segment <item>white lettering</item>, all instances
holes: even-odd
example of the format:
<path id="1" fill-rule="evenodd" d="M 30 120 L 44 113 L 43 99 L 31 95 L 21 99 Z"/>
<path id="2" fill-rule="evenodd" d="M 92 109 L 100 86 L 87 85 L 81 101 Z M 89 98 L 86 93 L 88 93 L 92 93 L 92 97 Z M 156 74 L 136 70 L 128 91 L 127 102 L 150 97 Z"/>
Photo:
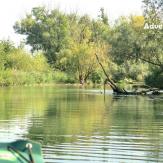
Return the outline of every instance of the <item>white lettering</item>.
<path id="1" fill-rule="evenodd" d="M 151 24 L 145 23 L 144 28 L 145 29 L 152 29 L 150 30 L 159 29 L 159 30 L 163 29 L 163 25 L 161 24 Z"/>
<path id="2" fill-rule="evenodd" d="M 149 29 L 149 26 L 147 22 L 146 24 L 145 22 L 144 29 Z"/>

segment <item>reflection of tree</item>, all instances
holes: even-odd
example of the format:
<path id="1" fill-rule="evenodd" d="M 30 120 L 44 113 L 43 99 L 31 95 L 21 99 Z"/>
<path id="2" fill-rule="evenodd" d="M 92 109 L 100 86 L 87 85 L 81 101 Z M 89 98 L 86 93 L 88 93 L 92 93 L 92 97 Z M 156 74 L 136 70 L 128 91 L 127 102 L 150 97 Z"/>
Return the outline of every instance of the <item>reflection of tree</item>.
<path id="1" fill-rule="evenodd" d="M 107 96 L 108 99 L 105 106 L 103 100 L 102 96 L 96 96 L 88 94 L 63 92 L 59 94 L 54 94 L 53 98 L 50 102 L 44 116 L 42 118 L 41 124 L 39 128 L 38 128 L 37 123 L 37 119 L 34 119 L 33 125 L 30 131 L 37 133 L 47 135 L 43 138 L 48 142 L 54 139 L 50 137 L 56 137 L 56 139 L 60 139 L 59 137 L 66 135 L 71 135 L 74 140 L 77 135 L 85 135 L 90 136 L 97 131 L 100 133 L 108 134 L 110 128 L 114 126 L 118 126 L 122 128 L 122 130 L 116 132 L 121 132 L 118 134 L 122 134 L 147 135 L 146 130 L 152 130 L 152 123 L 154 119 L 153 108 L 153 102 L 148 100 L 148 97 L 131 96 L 125 97 L 112 98 L 112 96 Z M 37 132 L 37 127 L 39 130 Z M 71 139 L 67 141 L 72 141 Z"/>
<path id="2" fill-rule="evenodd" d="M 45 113 L 41 126 L 38 132 L 37 127 L 37 122 L 34 122 L 32 128 L 30 129 L 30 133 L 34 133 L 34 135 L 37 135 L 41 133 L 44 135 L 44 143 L 57 144 L 65 142 L 74 142 L 76 141 L 78 136 L 81 135 L 85 135 L 89 136 L 93 135 L 93 133 L 101 131 L 99 130 L 104 130 L 105 127 L 101 127 L 101 125 L 104 126 L 105 124 L 106 119 L 104 119 L 105 115 L 105 109 L 102 96 L 98 96 L 84 93 L 80 92 L 81 93 L 75 92 L 63 92 L 59 94 L 55 94 L 52 101 L 50 101 L 47 111 Z M 100 124 L 99 128 L 98 126 L 97 128 L 96 124 Z"/>
<path id="3" fill-rule="evenodd" d="M 49 96 L 47 97 L 48 96 L 44 93 L 44 89 L 37 88 L 33 88 L 27 87 L 28 88 L 23 88 L 19 87 L 21 88 L 9 88 L 1 89 L 0 94 L 0 119 L 5 120 L 17 117 L 21 117 L 24 118 L 28 113 L 28 118 L 30 113 L 31 116 L 34 116 L 34 114 L 41 115 L 43 115 L 45 108 L 46 110 L 46 104 L 47 106 Z"/>
<path id="4" fill-rule="evenodd" d="M 161 157 L 162 159 L 162 151 L 163 153 L 162 146 L 163 136 L 162 132 L 163 120 L 163 109 L 162 111 L 163 97 L 161 96 L 157 97 L 150 97 L 152 101 L 153 105 L 153 114 L 155 121 L 152 122 L 155 123 L 155 128 L 153 128 L 151 135 L 151 137 L 156 138 L 155 141 L 152 141 L 153 145 L 154 145 L 155 153 L 152 154 L 154 158 L 155 157 L 159 160 Z"/>
<path id="5" fill-rule="evenodd" d="M 148 98 L 144 97 L 143 98 L 138 96 L 127 96 L 125 97 L 119 98 L 118 100 L 114 101 L 112 108 L 112 113 L 113 123 L 118 126 L 122 126 L 126 131 L 124 131 L 128 134 L 133 132 L 134 131 L 130 130 L 131 128 L 138 127 L 141 129 L 141 126 L 143 129 L 146 125 L 146 124 L 148 120 L 150 125 L 152 118 L 153 120 L 153 107 L 148 100 Z M 123 133 L 123 130 L 122 131 Z"/>
<path id="6" fill-rule="evenodd" d="M 115 99 L 112 106 L 112 110 L 110 111 L 110 115 L 112 118 L 112 127 L 114 130 L 114 134 L 121 137 L 122 136 L 125 142 L 130 142 L 130 145 L 138 144 L 137 147 L 141 150 L 139 151 L 143 150 L 146 151 L 147 157 L 148 158 L 154 158 L 159 159 L 162 151 L 160 146 L 163 142 L 162 136 L 161 135 L 162 129 L 160 128 L 163 124 L 162 117 L 163 116 L 159 114 L 162 112 L 161 104 L 162 106 L 162 101 L 157 99 L 153 100 L 152 98 L 152 100 L 147 97 L 134 96 L 130 96 L 128 97 L 124 97 L 116 99 L 116 102 Z M 136 146 L 135 149 L 136 151 Z"/>
<path id="7" fill-rule="evenodd" d="M 83 148 L 94 149 L 94 144 L 98 145 L 98 139 L 101 143 L 99 147 L 103 154 L 105 160 L 106 153 L 108 153 L 117 150 L 115 149 L 121 150 L 121 146 L 119 147 L 113 143 L 125 144 L 132 151 L 140 150 L 141 153 L 144 149 L 144 154 L 149 158 L 153 157 L 157 158 L 161 157 L 161 153 L 162 151 L 161 146 L 163 138 L 161 132 L 163 123 L 162 118 L 162 101 L 159 99 L 151 99 L 147 97 L 139 96 L 118 96 L 106 95 L 106 101 L 103 100 L 103 95 L 90 93 L 73 89 L 54 88 L 48 88 L 23 89 L 18 91 L 10 89 L 0 92 L 0 101 L 1 110 L 0 119 L 11 121 L 15 118 L 21 119 L 12 125 L 18 125 L 22 120 L 22 124 L 27 125 L 24 132 L 25 137 L 42 142 L 45 145 L 49 144 L 52 148 L 57 147 L 59 148 L 59 145 L 67 144 L 72 145 L 80 143 L 81 140 L 88 142 Z M 65 153 L 58 150 L 58 152 L 54 153 L 64 155 Z M 0 122 L 0 127 L 3 128 L 2 122 Z"/>
<path id="8" fill-rule="evenodd" d="M 0 130 L 1 134 L 0 135 L 3 139 L 3 140 L 7 139 L 19 139 L 28 133 L 28 129 L 32 124 L 32 119 L 35 115 L 40 116 L 42 116 L 47 106 L 46 106 L 51 95 L 47 95 L 46 92 L 48 89 L 45 92 L 45 89 L 41 89 L 38 87 L 34 88 L 30 87 L 23 88 L 25 87 L 17 87 L 15 88 L 1 88 L 0 93 Z"/>

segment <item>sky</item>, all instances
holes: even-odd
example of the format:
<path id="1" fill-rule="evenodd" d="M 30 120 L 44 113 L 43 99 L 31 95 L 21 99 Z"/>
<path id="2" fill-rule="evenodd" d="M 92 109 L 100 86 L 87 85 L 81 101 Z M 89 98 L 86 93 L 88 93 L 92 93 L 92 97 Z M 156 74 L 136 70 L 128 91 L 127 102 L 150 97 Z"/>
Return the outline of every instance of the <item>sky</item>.
<path id="1" fill-rule="evenodd" d="M 88 14 L 92 17 L 95 18 L 98 16 L 100 8 L 103 7 L 108 15 L 109 19 L 113 21 L 122 15 L 125 16 L 131 14 L 135 14 L 140 15 L 142 10 L 142 5 L 141 0 L 5 0 L 0 2 L 0 23 L 1 21 L 0 28 L 0 40 L 5 39 L 9 39 L 16 43 L 17 44 L 24 38 L 14 32 L 13 27 L 14 23 L 24 17 L 26 13 L 30 12 L 33 7 L 45 5 L 50 9 L 57 8 L 67 13 L 72 12 L 76 12 L 79 14 Z"/>

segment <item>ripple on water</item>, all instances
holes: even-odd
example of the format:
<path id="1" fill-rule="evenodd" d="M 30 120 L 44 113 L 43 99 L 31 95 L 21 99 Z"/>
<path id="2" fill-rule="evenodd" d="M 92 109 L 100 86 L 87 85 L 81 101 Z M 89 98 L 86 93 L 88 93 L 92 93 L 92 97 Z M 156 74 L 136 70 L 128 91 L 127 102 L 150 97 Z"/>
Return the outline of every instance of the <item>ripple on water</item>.
<path id="1" fill-rule="evenodd" d="M 43 155 L 45 159 L 45 162 L 54 163 L 82 163 L 86 162 L 99 163 L 103 162 L 114 163 L 159 163 L 163 162 L 163 121 L 162 114 L 163 98 L 159 98 L 150 100 L 149 97 L 129 96 L 114 96 L 107 92 L 105 99 L 98 90 L 93 91 L 89 90 L 87 91 L 83 89 L 54 88 L 50 87 L 43 88 L 14 89 L 4 89 L 0 91 L 0 137 L 1 141 L 10 141 L 18 139 L 31 139 L 42 143 L 43 147 Z"/>
<path id="2" fill-rule="evenodd" d="M 109 136 L 104 136 L 106 137 L 98 136 L 94 136 L 90 137 L 84 136 L 78 136 L 78 141 L 74 143 L 65 143 L 58 145 L 51 146 L 49 145 L 43 147 L 43 150 L 45 161 L 50 163 L 51 162 L 122 162 L 129 163 L 134 162 L 132 163 L 143 162 L 153 162 L 157 161 L 156 156 L 157 152 L 156 154 L 155 144 L 153 144 L 149 142 L 148 138 L 144 138 L 140 136 L 138 137 L 134 137 L 122 136 L 118 141 L 117 138 L 119 137 Z M 159 159 L 163 160 L 163 154 L 162 157 L 163 151 L 159 150 L 159 155 L 160 153 Z"/>

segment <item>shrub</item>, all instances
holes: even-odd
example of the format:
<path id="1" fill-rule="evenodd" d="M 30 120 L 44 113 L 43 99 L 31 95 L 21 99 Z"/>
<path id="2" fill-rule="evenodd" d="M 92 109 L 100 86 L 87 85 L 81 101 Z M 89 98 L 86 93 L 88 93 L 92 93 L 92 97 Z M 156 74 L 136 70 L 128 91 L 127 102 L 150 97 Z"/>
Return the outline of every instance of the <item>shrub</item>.
<path id="1" fill-rule="evenodd" d="M 90 77 L 90 79 L 93 83 L 94 84 L 99 84 L 103 82 L 103 80 L 101 76 L 102 76 L 101 73 L 97 72 L 93 72 Z"/>
<path id="2" fill-rule="evenodd" d="M 67 73 L 59 71 L 55 71 L 53 74 L 53 78 L 56 83 L 75 83 L 76 79 L 75 81 L 75 78 L 71 77 L 72 76 L 67 74 Z"/>
<path id="3" fill-rule="evenodd" d="M 162 89 L 163 89 L 163 71 L 159 69 L 154 69 L 151 74 L 148 75 L 145 79 L 146 84 L 152 86 L 152 87 L 156 87 Z"/>

